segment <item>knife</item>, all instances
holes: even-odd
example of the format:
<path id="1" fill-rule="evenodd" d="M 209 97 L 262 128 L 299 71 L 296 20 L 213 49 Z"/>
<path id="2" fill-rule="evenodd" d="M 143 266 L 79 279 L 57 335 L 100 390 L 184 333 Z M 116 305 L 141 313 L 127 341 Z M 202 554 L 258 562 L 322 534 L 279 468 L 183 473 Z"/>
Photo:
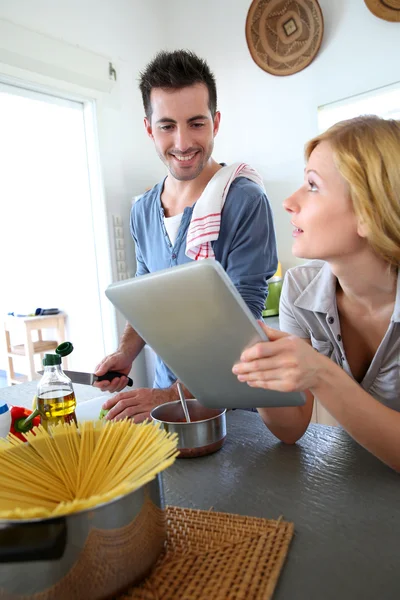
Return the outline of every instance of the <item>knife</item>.
<path id="1" fill-rule="evenodd" d="M 110 381 L 116 377 L 128 377 L 122 373 L 115 371 L 109 371 L 103 375 L 99 376 L 91 373 L 79 372 L 67 370 L 63 369 L 63 371 L 74 383 L 78 383 L 88 385 L 92 385 L 96 382 L 105 380 Z M 133 386 L 133 381 L 129 376 L 127 386 Z M 45 372 L 42 370 L 37 373 L 42 374 Z"/>

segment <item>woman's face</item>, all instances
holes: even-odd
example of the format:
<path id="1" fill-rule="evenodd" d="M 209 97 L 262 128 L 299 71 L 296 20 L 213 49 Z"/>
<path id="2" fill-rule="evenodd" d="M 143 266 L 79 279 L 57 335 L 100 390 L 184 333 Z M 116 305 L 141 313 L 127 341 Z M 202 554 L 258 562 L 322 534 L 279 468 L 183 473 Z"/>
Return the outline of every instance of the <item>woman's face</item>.
<path id="1" fill-rule="evenodd" d="M 348 185 L 335 166 L 332 151 L 328 142 L 320 142 L 311 154 L 305 170 L 304 184 L 282 204 L 291 215 L 291 223 L 294 227 L 293 235 L 294 239 L 292 250 L 296 257 L 334 261 L 341 257 L 356 253 L 365 247 L 366 240 L 359 235 L 357 218 L 353 210 Z"/>

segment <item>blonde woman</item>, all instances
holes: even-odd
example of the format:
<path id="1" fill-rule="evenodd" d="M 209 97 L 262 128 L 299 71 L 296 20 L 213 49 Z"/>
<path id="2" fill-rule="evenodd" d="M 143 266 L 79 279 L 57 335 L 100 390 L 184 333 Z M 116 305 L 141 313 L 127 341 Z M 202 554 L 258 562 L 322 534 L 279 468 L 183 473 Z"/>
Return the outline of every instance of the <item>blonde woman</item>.
<path id="1" fill-rule="evenodd" d="M 339 123 L 307 144 L 305 151 L 307 161 L 304 183 L 284 204 L 294 228 L 293 252 L 295 256 L 314 260 L 287 271 L 281 296 L 280 319 L 281 332 L 265 327 L 270 342 L 260 343 L 246 350 L 233 370 L 241 381 L 251 386 L 283 391 L 306 391 L 305 406 L 293 408 L 258 409 L 265 424 L 282 441 L 293 444 L 303 435 L 309 425 L 315 397 L 356 441 L 395 470 L 400 471 L 400 282 L 398 276 L 400 255 L 400 121 L 382 119 L 375 116 L 365 116 Z"/>

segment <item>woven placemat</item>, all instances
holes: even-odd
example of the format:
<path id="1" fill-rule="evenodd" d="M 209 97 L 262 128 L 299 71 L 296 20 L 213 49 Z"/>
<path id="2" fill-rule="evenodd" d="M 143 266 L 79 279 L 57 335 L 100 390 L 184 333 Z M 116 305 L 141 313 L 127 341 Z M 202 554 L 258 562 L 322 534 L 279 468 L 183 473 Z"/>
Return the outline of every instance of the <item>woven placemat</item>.
<path id="1" fill-rule="evenodd" d="M 269 520 L 216 512 L 169 507 L 166 509 L 168 522 L 166 551 L 160 558 L 150 576 L 139 585 L 117 598 L 120 600 L 269 600 L 272 596 L 288 551 L 294 530 L 294 524 L 280 520 Z"/>

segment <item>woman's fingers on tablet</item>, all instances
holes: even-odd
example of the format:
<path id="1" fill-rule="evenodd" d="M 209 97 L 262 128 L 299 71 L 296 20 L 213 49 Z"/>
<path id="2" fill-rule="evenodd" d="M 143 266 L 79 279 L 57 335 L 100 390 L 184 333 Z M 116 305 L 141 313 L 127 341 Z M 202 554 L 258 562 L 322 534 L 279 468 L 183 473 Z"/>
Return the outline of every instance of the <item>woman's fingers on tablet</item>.
<path id="1" fill-rule="evenodd" d="M 268 337 L 270 342 L 271 341 L 275 341 L 281 338 L 286 337 L 290 334 L 286 333 L 276 329 L 272 328 L 265 324 L 265 322 L 261 320 L 258 321 L 258 322 Z"/>
<path id="2" fill-rule="evenodd" d="M 312 389 L 318 382 L 326 366 L 325 361 L 329 359 L 317 353 L 306 340 L 293 336 L 287 336 L 274 342 L 261 342 L 243 352 L 240 363 L 235 364 L 232 370 L 240 381 L 259 388 L 261 382 L 266 383 L 262 387 L 284 391 L 290 391 Z M 280 387 L 276 388 L 276 381 L 280 381 Z"/>
<path id="3" fill-rule="evenodd" d="M 271 357 L 276 355 L 280 353 L 285 350 L 287 336 L 284 337 L 273 342 L 259 342 L 247 349 L 243 352 L 240 358 L 241 362 L 251 361 L 266 357 Z"/>
<path id="4" fill-rule="evenodd" d="M 239 378 L 239 380 L 241 376 L 247 376 L 251 374 L 255 374 L 256 375 L 264 372 L 269 371 L 285 368 L 285 363 L 286 361 L 279 357 L 274 357 L 272 358 L 262 358 L 251 361 L 242 362 L 235 365 L 232 370 Z"/>

